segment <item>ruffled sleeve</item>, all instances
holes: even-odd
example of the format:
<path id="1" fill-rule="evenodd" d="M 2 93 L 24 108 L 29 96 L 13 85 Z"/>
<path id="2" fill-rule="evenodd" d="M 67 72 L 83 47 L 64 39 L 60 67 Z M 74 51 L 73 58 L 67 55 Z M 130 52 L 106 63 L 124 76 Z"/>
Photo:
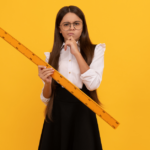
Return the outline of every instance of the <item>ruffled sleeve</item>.
<path id="1" fill-rule="evenodd" d="M 43 95 L 43 91 L 44 87 L 43 85 L 42 91 L 40 97 L 42 101 L 46 106 L 47 104 L 50 99 L 51 98 L 45 98 Z M 48 62 L 50 56 L 50 52 L 44 52 L 45 57 L 46 55 L 45 62 L 49 63 Z M 45 83 L 42 79 L 43 83 L 44 85 Z"/>
<path id="2" fill-rule="evenodd" d="M 91 91 L 95 90 L 99 87 L 102 80 L 102 77 L 104 65 L 104 54 L 106 47 L 105 43 L 101 44 L 102 43 L 98 44 L 97 44 L 94 51 L 94 56 L 92 61 L 89 67 L 91 68 L 87 70 L 87 71 L 82 74 L 81 75 L 80 77 L 82 81 L 85 85 L 89 91 Z"/>
<path id="3" fill-rule="evenodd" d="M 50 56 L 50 52 L 44 52 L 45 56 L 46 56 L 45 61 L 48 63 Z"/>

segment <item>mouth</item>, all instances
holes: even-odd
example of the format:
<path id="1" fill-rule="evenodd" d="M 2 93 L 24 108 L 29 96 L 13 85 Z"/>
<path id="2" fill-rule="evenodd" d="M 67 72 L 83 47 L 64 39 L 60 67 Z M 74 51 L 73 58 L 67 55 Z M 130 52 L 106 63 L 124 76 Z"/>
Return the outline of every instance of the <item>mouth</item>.
<path id="1" fill-rule="evenodd" d="M 68 35 L 74 35 L 74 33 L 68 33 Z"/>

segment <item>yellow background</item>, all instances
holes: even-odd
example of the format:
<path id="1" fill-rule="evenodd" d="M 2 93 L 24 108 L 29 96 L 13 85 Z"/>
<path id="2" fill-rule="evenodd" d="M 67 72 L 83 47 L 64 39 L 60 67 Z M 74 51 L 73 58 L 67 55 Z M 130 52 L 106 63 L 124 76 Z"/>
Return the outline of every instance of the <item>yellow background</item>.
<path id="1" fill-rule="evenodd" d="M 73 2 L 69 0 L 62 1 L 38 0 L 28 0 L 24 1 L 18 0 L 0 0 L 0 27 L 3 29 L 45 61 L 44 52 L 50 51 L 53 44 L 54 34 L 54 28 L 56 15 L 60 8 L 70 5 L 76 5 L 84 12 L 88 27 L 89 34 L 91 39 L 94 44 L 102 43 L 106 43 L 103 78 L 100 86 L 98 89 L 98 94 L 101 101 L 105 106 L 105 110 L 121 124 L 115 130 L 97 115 L 103 150 L 149 150 L 150 120 L 149 122 L 150 109 L 150 96 L 149 92 L 150 88 L 150 22 L 150 0 L 99 0 L 85 1 L 77 0 Z M 43 125 L 44 117 L 44 111 L 45 105 L 41 102 L 40 96 L 43 85 L 42 81 L 38 75 L 38 67 L 4 40 L 0 37 L 0 94 L 1 98 L 0 103 L 0 150 L 37 150 Z"/>

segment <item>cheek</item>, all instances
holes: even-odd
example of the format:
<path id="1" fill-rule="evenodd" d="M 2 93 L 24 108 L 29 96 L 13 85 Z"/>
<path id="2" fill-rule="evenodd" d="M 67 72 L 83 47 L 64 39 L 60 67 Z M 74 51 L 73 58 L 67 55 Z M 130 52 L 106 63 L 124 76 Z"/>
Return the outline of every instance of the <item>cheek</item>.
<path id="1" fill-rule="evenodd" d="M 62 32 L 62 36 L 66 39 L 68 38 L 68 36 L 66 32 Z"/>
<path id="2" fill-rule="evenodd" d="M 82 30 L 79 30 L 77 34 L 79 38 L 81 36 L 82 32 Z"/>

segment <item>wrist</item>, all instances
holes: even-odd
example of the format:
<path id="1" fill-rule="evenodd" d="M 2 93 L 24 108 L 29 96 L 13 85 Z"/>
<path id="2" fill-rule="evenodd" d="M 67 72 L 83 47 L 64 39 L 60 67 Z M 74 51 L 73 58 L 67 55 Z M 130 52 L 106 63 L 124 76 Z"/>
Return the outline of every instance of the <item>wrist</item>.
<path id="1" fill-rule="evenodd" d="M 51 86 L 51 83 L 46 83 L 45 81 L 45 86 Z"/>
<path id="2" fill-rule="evenodd" d="M 74 56 L 77 57 L 81 56 L 81 53 L 78 51 L 77 51 Z"/>

